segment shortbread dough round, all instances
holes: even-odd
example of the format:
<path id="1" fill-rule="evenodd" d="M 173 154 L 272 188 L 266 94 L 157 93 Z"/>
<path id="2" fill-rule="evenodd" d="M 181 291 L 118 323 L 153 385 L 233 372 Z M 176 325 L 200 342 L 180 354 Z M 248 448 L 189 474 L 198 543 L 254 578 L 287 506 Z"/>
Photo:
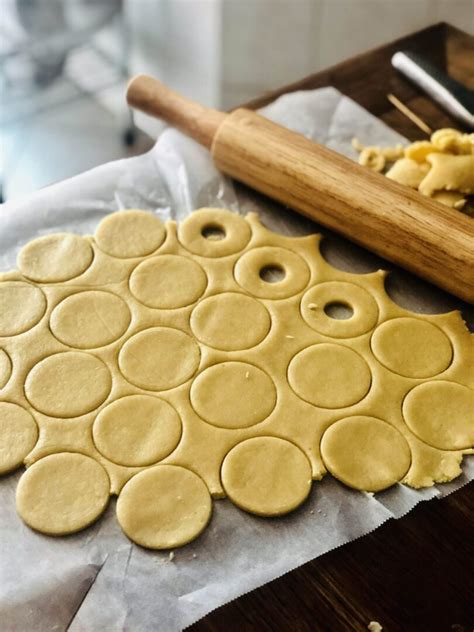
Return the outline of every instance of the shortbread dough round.
<path id="1" fill-rule="evenodd" d="M 290 512 L 304 502 L 310 492 L 312 481 L 312 474 L 310 462 L 302 450 L 287 440 L 270 436 L 247 439 L 235 446 L 226 456 L 223 462 L 221 473 L 223 487 L 230 500 L 241 509 L 257 515 L 266 516 L 279 516 Z"/>
<path id="2" fill-rule="evenodd" d="M 354 416 L 345 418 L 336 422 L 327 429 L 322 438 L 321 445 L 321 453 L 325 466 L 334 477 L 350 487 L 367 492 L 376 492 L 388 488 L 403 478 L 409 469 L 411 462 L 411 453 L 408 443 L 400 432 L 388 423 L 377 418 L 365 416 Z"/>
<path id="3" fill-rule="evenodd" d="M 146 306 L 153 308 L 166 309 L 172 309 L 184 307 L 197 301 L 204 292 L 207 285 L 207 277 L 201 266 L 190 258 L 168 254 L 148 259 L 140 263 L 133 272 L 130 279 L 130 290 L 137 300 Z"/>
<path id="4" fill-rule="evenodd" d="M 250 239 L 251 235 L 250 227 L 245 219 L 236 214 L 224 209 L 212 209 L 204 208 L 191 213 L 178 227 L 178 237 L 183 246 L 192 253 L 205 257 L 221 257 L 230 255 L 240 251 L 246 246 Z M 220 230 L 224 235 L 222 239 L 216 240 L 206 238 L 205 231 L 210 228 Z"/>
<path id="5" fill-rule="evenodd" d="M 11 376 L 12 369 L 12 365 L 11 360 L 8 354 L 4 350 L 0 348 L 0 390 L 4 388 L 4 387 L 8 382 Z"/>
<path id="6" fill-rule="evenodd" d="M 93 252 L 90 242 L 84 237 L 78 235 L 63 233 L 58 233 L 41 237 L 30 242 L 20 251 L 17 261 L 20 270 L 24 276 L 34 281 L 42 283 L 67 281 L 80 275 L 89 267 L 93 259 Z"/>
<path id="7" fill-rule="evenodd" d="M 28 283 L 10 281 L 0 283 L 0 336 L 15 336 L 29 330 L 39 322 L 45 313 L 47 304 L 46 299 L 41 289 Z"/>
<path id="8" fill-rule="evenodd" d="M 107 506 L 110 494 L 110 481 L 104 468 L 96 460 L 81 454 L 64 452 L 47 456 L 34 463 L 22 476 L 18 485 L 16 495 L 16 504 L 18 513 L 27 525 L 40 532 L 51 535 L 64 535 L 77 532 L 93 523 L 103 512 Z"/>
<path id="9" fill-rule="evenodd" d="M 161 220 L 150 212 L 138 210 L 128 210 L 110 214 L 101 221 L 95 233 L 95 239 L 101 251 L 118 258 L 130 258 L 146 256 L 152 253 L 162 245 L 166 236 L 166 230 Z"/>
<path id="10" fill-rule="evenodd" d="M 134 395 L 124 397 L 109 404 L 98 415 L 93 426 L 93 439 L 97 448 L 106 458 L 120 465 L 134 467 L 146 466 L 157 462 L 169 455 L 178 445 L 181 435 L 182 429 L 180 417 L 176 411 L 170 404 L 159 398 L 145 395 Z"/>
<path id="11" fill-rule="evenodd" d="M 31 414 L 19 405 L 7 402 L 0 402 L 0 475 L 14 470 L 22 464 L 25 458 L 34 447 L 38 438 L 38 428 Z"/>
<path id="12" fill-rule="evenodd" d="M 252 426 L 266 419 L 275 407 L 277 395 L 275 386 L 269 375 L 256 366 L 242 362 L 224 362 L 205 369 L 193 382 L 190 394 L 191 404 L 199 416 L 210 424 L 223 428 L 243 428 Z"/>
<path id="13" fill-rule="evenodd" d="M 377 327 L 373 335 L 371 344 L 374 354 L 383 365 L 395 373 L 406 377 L 419 378 L 431 377 L 442 372 L 450 365 L 452 358 L 452 346 L 446 335 L 437 326 L 417 318 L 403 317 L 389 320 Z"/>
<path id="14" fill-rule="evenodd" d="M 25 394 L 28 400 L 35 409 L 51 417 L 70 418 L 81 416 L 99 407 L 106 399 L 110 392 L 112 384 L 110 372 L 106 365 L 99 359 L 92 355 L 77 351 L 69 351 L 55 354 L 44 359 L 34 366 L 26 378 L 25 387 Z"/>
<path id="15" fill-rule="evenodd" d="M 251 294 L 259 298 L 276 299 L 284 299 L 300 292 L 308 283 L 310 276 L 308 267 L 304 260 L 297 254 L 284 248 L 266 246 L 247 251 L 236 263 L 234 273 L 237 283 Z M 265 268 L 273 268 L 282 269 L 284 273 L 282 280 L 275 282 L 265 281 L 260 275 Z"/>
<path id="16" fill-rule="evenodd" d="M 131 321 L 130 311 L 125 302 L 118 296 L 109 292 L 96 290 L 78 292 L 66 298 L 54 309 L 50 319 L 50 327 L 53 334 L 57 339 L 69 346 L 81 349 L 91 349 L 101 347 L 112 343 L 125 333 Z"/>
<path id="17" fill-rule="evenodd" d="M 324 408 L 341 408 L 355 404 L 365 397 L 369 390 L 371 383 L 371 372 L 365 360 L 357 353 L 351 349 L 337 344 L 327 343 L 322 343 L 304 349 L 291 360 L 288 371 L 288 378 L 290 385 L 297 395 L 306 401 L 316 406 Z"/>
<path id="18" fill-rule="evenodd" d="M 270 316 L 266 308 L 258 301 L 243 294 L 228 292 L 209 297 L 201 301 L 192 312 L 190 324 L 194 334 L 199 341 L 211 347 L 227 351 L 244 350 L 255 346 L 261 342 L 269 332 L 271 324 Z"/>
<path id="19" fill-rule="evenodd" d="M 157 327 L 144 330 L 134 335 L 124 344 L 119 354 L 119 367 L 126 379 L 136 386 L 148 390 L 157 391 L 166 390 L 177 386 L 187 381 L 197 370 L 200 360 L 200 350 L 195 341 L 187 334 L 177 329 L 165 327 Z"/>
<path id="20" fill-rule="evenodd" d="M 444 381 L 431 381 L 417 386 L 408 393 L 403 404 L 403 415 L 408 426 L 421 440 L 436 448 L 444 450 L 453 450 L 468 449 L 474 447 L 474 391 L 466 386 L 452 382 Z"/>
<path id="21" fill-rule="evenodd" d="M 377 322 L 379 310 L 375 300 L 368 291 L 361 287 L 352 283 L 332 281 L 331 282 L 321 283 L 309 289 L 302 298 L 301 305 L 301 312 L 304 319 L 311 328 L 325 335 L 336 338 L 347 338 L 359 336 L 371 330 Z M 349 306 L 353 311 L 352 317 L 344 320 L 332 318 L 326 314 L 325 307 L 332 303 L 340 303 Z"/>
<path id="22" fill-rule="evenodd" d="M 117 518 L 126 535 L 134 542 L 144 547 L 154 549 L 168 549 L 182 546 L 195 539 L 206 527 L 212 514 L 212 502 L 210 494 L 202 479 L 190 470 L 175 465 L 158 465 L 136 474 L 122 489 L 117 502 Z"/>

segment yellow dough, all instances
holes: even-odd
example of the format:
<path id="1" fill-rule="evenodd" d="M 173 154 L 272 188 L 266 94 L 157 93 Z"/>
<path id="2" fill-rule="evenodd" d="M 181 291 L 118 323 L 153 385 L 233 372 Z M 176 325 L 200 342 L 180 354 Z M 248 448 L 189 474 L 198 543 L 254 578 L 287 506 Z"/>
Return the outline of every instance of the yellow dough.
<path id="1" fill-rule="evenodd" d="M 110 483 L 106 472 L 102 466 L 93 459 L 82 454 L 66 453 L 59 453 L 45 457 L 30 467 L 21 478 L 17 490 L 17 511 L 25 522 L 34 529 L 52 535 L 63 535 L 76 532 L 88 526 L 102 514 L 108 504 L 110 492 Z"/>
<path id="2" fill-rule="evenodd" d="M 14 470 L 20 466 L 27 455 L 33 448 L 38 438 L 38 428 L 31 414 L 18 405 L 6 402 L 0 402 L 0 475 Z"/>
<path id="3" fill-rule="evenodd" d="M 145 466 L 158 462 L 170 454 L 178 444 L 181 436 L 182 428 L 179 416 L 172 406 L 165 401 L 158 398 L 144 395 L 131 395 L 115 401 L 104 408 L 96 418 L 93 428 L 93 436 L 95 444 L 100 453 L 112 461 L 121 465 L 130 466 Z"/>
<path id="4" fill-rule="evenodd" d="M 212 501 L 206 485 L 196 474 L 184 468 L 170 465 L 158 465 L 136 475 L 126 484 L 119 497 L 117 505 L 117 517 L 122 528 L 131 540 L 145 547 L 155 549 L 167 549 L 182 546 L 195 539 L 206 527 L 210 519 L 212 511 Z"/>
<path id="5" fill-rule="evenodd" d="M 376 492 L 387 488 L 403 478 L 409 469 L 411 458 L 409 445 L 400 432 L 380 419 L 364 416 L 356 416 L 343 419 L 334 424 L 324 433 L 321 444 L 321 453 L 326 466 L 333 476 L 350 487 L 370 492 Z"/>
<path id="6" fill-rule="evenodd" d="M 290 442 L 276 437 L 267 436 L 248 439 L 234 447 L 225 457 L 222 467 L 222 482 L 227 495 L 240 508 L 252 513 L 265 516 L 278 516 L 291 512 L 307 498 L 311 488 L 311 465 L 305 454 L 296 446 Z"/>
<path id="7" fill-rule="evenodd" d="M 418 489 L 454 479 L 473 444 L 473 340 L 458 312 L 436 315 L 414 314 L 394 303 L 385 292 L 385 271 L 354 275 L 331 267 L 319 252 L 319 235 L 291 238 L 268 231 L 253 213 L 243 217 L 223 209 L 200 209 L 180 224 L 165 223 L 148 211 L 122 211 L 105 217 L 92 237 L 62 234 L 42 237 L 25 246 L 18 257 L 19 269 L 0 275 L 0 473 L 26 465 L 17 490 L 18 511 L 26 523 L 38 531 L 57 535 L 83 529 L 100 515 L 112 494 L 118 496 L 117 515 L 124 532 L 136 543 L 151 548 L 173 548 L 196 538 L 210 521 L 213 499 L 227 497 L 240 508 L 265 517 L 293 511 L 308 495 L 311 485 L 329 472 L 351 488 L 375 492 L 398 482 Z M 401 152 L 396 147 L 393 155 L 381 152 L 384 160 L 396 159 Z"/>

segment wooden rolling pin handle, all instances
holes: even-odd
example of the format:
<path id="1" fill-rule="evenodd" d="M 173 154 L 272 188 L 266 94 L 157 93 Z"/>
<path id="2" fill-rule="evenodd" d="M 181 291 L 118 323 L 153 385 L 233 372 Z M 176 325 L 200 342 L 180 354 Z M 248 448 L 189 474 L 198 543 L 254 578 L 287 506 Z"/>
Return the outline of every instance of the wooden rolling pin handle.
<path id="1" fill-rule="evenodd" d="M 210 149 L 216 166 L 228 175 L 277 200 L 357 243 L 467 301 L 474 302 L 474 224 L 472 219 L 455 210 L 424 197 L 417 192 L 358 165 L 353 161 L 268 120 L 249 110 L 242 109 L 226 114 L 202 106 L 184 98 L 150 77 L 139 76 L 130 83 L 127 95 L 129 104 L 149 114 L 162 118 Z"/>
<path id="2" fill-rule="evenodd" d="M 130 106 L 140 110 L 148 114 L 159 118 L 169 123 L 194 139 L 201 144 L 210 149 L 217 130 L 225 119 L 226 115 L 218 111 L 201 105 L 185 98 L 154 78 L 144 75 L 138 75 L 130 81 L 127 91 L 127 100 Z"/>

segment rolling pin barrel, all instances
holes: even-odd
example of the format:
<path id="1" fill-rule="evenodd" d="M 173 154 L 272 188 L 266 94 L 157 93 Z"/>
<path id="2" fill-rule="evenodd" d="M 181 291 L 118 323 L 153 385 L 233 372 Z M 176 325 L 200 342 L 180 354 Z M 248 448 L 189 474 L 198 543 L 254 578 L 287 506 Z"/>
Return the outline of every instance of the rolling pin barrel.
<path id="1" fill-rule="evenodd" d="M 249 110 L 239 109 L 227 114 L 203 107 L 178 95 L 152 78 L 140 76 L 131 82 L 127 95 L 129 104 L 174 125 L 211 150 L 215 165 L 225 173 L 357 243 L 467 301 L 474 302 L 474 223 L 472 219 L 455 210 L 423 197 L 419 193 L 360 166 L 351 160 L 278 125 Z"/>

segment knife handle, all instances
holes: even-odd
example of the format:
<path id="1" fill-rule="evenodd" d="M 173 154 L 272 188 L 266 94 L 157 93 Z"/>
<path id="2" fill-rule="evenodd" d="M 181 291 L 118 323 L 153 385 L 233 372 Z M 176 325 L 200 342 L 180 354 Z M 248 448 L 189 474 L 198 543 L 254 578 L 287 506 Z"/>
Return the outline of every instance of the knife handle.
<path id="1" fill-rule="evenodd" d="M 425 92 L 442 107 L 469 129 L 474 129 L 474 93 L 419 55 L 411 52 L 396 52 L 392 58 L 392 65 Z"/>

